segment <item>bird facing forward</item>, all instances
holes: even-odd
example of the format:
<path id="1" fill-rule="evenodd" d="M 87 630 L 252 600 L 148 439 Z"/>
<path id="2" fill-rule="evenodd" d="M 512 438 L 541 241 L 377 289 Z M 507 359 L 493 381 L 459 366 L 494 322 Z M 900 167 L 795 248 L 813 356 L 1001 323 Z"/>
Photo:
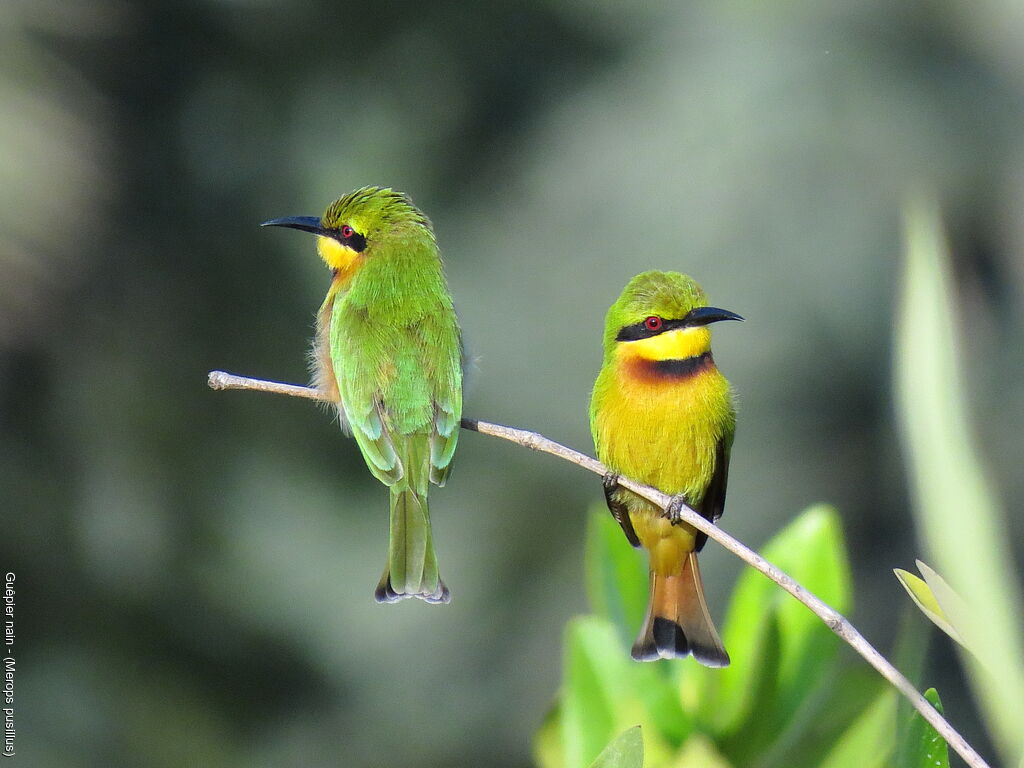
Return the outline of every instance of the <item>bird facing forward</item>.
<path id="1" fill-rule="evenodd" d="M 697 558 L 707 536 L 679 520 L 671 506 L 668 513 L 617 484 L 618 474 L 646 483 L 682 500 L 710 521 L 718 520 L 724 508 L 730 451 L 735 427 L 735 413 L 730 385 L 712 360 L 710 323 L 743 319 L 734 313 L 706 305 L 706 295 L 693 279 L 680 273 L 650 271 L 633 277 L 606 316 L 603 366 L 595 382 L 590 411 L 592 432 L 598 457 L 611 470 L 604 480 L 608 507 L 632 545 L 648 550 L 650 566 L 649 603 L 644 622 L 630 655 L 639 662 L 692 655 L 705 666 L 720 667 L 730 662 L 707 608 Z"/>

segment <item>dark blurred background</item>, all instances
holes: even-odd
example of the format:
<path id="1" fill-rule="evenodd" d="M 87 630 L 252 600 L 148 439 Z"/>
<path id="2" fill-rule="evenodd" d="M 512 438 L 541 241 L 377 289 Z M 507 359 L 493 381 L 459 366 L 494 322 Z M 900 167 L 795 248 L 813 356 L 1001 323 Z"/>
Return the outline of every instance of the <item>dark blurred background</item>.
<path id="1" fill-rule="evenodd" d="M 909 191 L 932 186 L 942 199 L 956 259 L 969 389 L 981 444 L 1020 534 L 1024 351 L 1024 14 L 1018 0 L 776 3 L 515 0 L 503 3 L 210 0 L 178 3 L 34 0 L 5 3 L 0 14 L 0 566 L 17 574 L 17 749 L 32 766 L 528 766 L 531 737 L 557 689 L 563 622 L 587 608 L 582 589 L 582 521 L 601 484 L 573 466 L 465 432 L 451 484 L 431 496 L 438 550 L 452 605 L 377 606 L 370 597 L 385 558 L 387 496 L 327 414 L 300 400 L 206 389 L 210 368 L 304 383 L 307 342 L 329 278 L 308 239 L 256 228 L 266 217 L 320 213 L 328 201 L 356 187 L 374 183 L 404 189 L 433 218 L 474 365 L 466 400 L 467 415 L 530 428 L 589 452 L 587 398 L 599 365 L 602 316 L 630 276 L 649 267 L 687 271 L 704 284 L 714 302 L 749 318 L 716 332 L 716 359 L 737 388 L 741 408 L 725 527 L 755 547 L 812 501 L 836 503 L 845 522 L 857 584 L 854 622 L 887 653 L 907 600 L 889 570 L 919 557 L 892 407 L 890 341 L 900 262 L 900 203 Z M 939 686 L 950 718 L 991 755 L 947 639 L 934 636 L 923 684 Z M 714 613 L 721 618 L 740 564 L 712 545 L 702 562 Z"/>

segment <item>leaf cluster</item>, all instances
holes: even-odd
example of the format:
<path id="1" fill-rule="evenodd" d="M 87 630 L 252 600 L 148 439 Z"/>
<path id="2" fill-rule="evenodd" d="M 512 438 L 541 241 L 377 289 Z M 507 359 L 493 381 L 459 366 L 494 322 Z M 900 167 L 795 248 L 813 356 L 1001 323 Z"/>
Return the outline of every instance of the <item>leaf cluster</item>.
<path id="1" fill-rule="evenodd" d="M 615 523 L 605 512 L 594 510 L 589 519 L 586 549 L 587 588 L 594 613 L 572 619 L 566 630 L 561 694 L 537 736 L 535 751 L 540 768 L 585 768 L 590 765 L 713 768 L 819 766 L 823 768 L 946 765 L 945 745 L 921 719 L 897 712 L 897 693 L 858 665 L 849 668 L 842 662 L 839 639 L 804 607 L 753 570 L 744 571 L 735 587 L 723 627 L 723 638 L 733 657 L 732 666 L 718 670 L 701 667 L 691 660 L 635 664 L 628 656 L 629 639 L 642 618 L 647 598 L 646 565 L 641 555 L 629 547 Z M 852 583 L 839 517 L 831 507 L 815 506 L 801 514 L 766 545 L 762 554 L 843 613 L 850 609 Z"/>

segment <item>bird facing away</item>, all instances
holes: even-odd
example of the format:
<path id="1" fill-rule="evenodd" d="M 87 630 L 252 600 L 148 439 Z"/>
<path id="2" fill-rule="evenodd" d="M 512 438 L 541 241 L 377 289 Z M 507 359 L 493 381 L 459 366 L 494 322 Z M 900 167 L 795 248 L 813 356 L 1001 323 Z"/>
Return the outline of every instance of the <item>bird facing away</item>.
<path id="1" fill-rule="evenodd" d="M 390 535 L 387 566 L 374 595 L 378 602 L 393 602 L 413 596 L 431 603 L 448 603 L 450 593 L 440 577 L 432 537 L 427 501 L 429 481 L 443 486 L 449 472 L 458 437 L 462 405 L 462 353 L 460 332 L 431 223 L 406 195 L 386 188 L 364 187 L 331 202 L 322 217 L 289 217 L 267 221 L 261 225 L 288 227 L 316 234 L 318 252 L 334 276 L 318 314 L 312 358 L 314 385 L 335 401 L 342 426 L 350 429 L 372 474 L 390 488 Z"/>
<path id="2" fill-rule="evenodd" d="M 702 664 L 714 667 L 728 666 L 729 659 L 706 606 L 697 558 L 707 536 L 678 520 L 678 512 L 667 512 L 616 484 L 620 474 L 675 495 L 712 522 L 721 517 L 725 498 L 730 450 L 736 426 L 731 387 L 712 359 L 710 322 L 743 319 L 731 312 L 706 305 L 705 293 L 690 277 L 674 272 L 649 271 L 635 276 L 608 312 L 605 325 L 603 365 L 594 386 L 590 412 L 592 432 L 598 457 L 611 470 L 604 480 L 608 507 L 633 547 L 642 547 L 650 553 L 649 603 L 643 626 L 630 654 L 638 661 L 683 657 L 690 653 Z"/>

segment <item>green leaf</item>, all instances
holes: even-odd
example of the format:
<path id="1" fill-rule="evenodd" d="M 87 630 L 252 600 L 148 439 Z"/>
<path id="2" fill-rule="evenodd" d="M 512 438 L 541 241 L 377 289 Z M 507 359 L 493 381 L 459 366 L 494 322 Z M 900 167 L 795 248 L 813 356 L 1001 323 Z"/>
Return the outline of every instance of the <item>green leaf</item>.
<path id="1" fill-rule="evenodd" d="M 577 617 L 568 623 L 562 699 L 562 729 L 566 768 L 588 765 L 617 732 L 617 710 L 628 691 L 624 651 L 609 623 L 596 617 Z"/>
<path id="2" fill-rule="evenodd" d="M 792 723 L 770 746 L 757 756 L 756 765 L 765 767 L 786 768 L 793 766 L 820 766 L 850 727 L 890 686 L 868 665 L 859 663 L 845 664 L 836 663 L 830 672 L 825 686 L 808 699 L 798 716 L 800 721 Z M 845 653 L 840 658 L 849 658 L 851 654 Z M 737 734 L 734 738 L 739 739 L 743 734 Z"/>
<path id="3" fill-rule="evenodd" d="M 603 750 L 589 768 L 643 768 L 644 753 L 643 740 L 641 734 L 641 729 L 639 725 L 630 728 L 622 733 Z"/>
<path id="4" fill-rule="evenodd" d="M 921 631 L 921 625 L 917 605 L 905 604 L 900 612 L 899 628 L 889 659 L 897 669 L 901 671 L 907 679 L 916 685 L 922 679 L 930 640 L 934 633 Z M 897 723 L 897 744 L 901 744 L 905 741 L 906 732 L 916 710 L 906 697 L 901 696 L 898 700 Z"/>
<path id="5" fill-rule="evenodd" d="M 819 768 L 888 768 L 895 743 L 895 734 L 896 692 L 890 689 L 882 692 L 876 699 L 851 725 L 841 737 L 823 761 L 819 764 Z M 828 712 L 822 712 L 822 717 L 828 717 Z"/>
<path id="6" fill-rule="evenodd" d="M 646 753 L 652 765 L 662 764 L 673 753 L 676 740 L 671 730 L 689 727 L 677 703 L 668 698 L 674 688 L 655 665 L 634 663 L 621 642 L 614 626 L 603 617 L 588 616 L 571 619 L 567 629 L 561 707 L 561 729 L 565 768 L 575 768 L 589 765 L 608 742 L 623 729 L 638 723 L 643 726 Z M 661 730 L 655 724 L 665 725 L 666 714 L 669 719 L 679 719 L 679 724 L 670 723 L 669 734 Z"/>
<path id="7" fill-rule="evenodd" d="M 594 612 L 609 619 L 619 628 L 622 640 L 626 642 L 637 632 L 645 614 L 648 595 L 648 570 L 644 554 L 633 549 L 604 504 L 591 509 L 588 519 L 585 552 L 585 568 L 588 596 Z"/>
<path id="8" fill-rule="evenodd" d="M 813 613 L 761 574 L 749 568 L 742 574 L 729 607 L 722 637 L 733 661 L 730 667 L 721 670 L 687 669 L 681 672 L 684 704 L 697 709 L 699 719 L 712 734 L 740 733 L 747 718 L 757 718 L 759 730 L 779 731 L 824 680 L 838 648 L 838 639 Z M 806 510 L 766 545 L 762 554 L 836 609 L 846 613 L 850 602 L 850 577 L 839 517 L 831 507 L 817 506 Z M 754 710 L 756 700 L 765 696 L 772 703 L 769 711 Z"/>
<path id="9" fill-rule="evenodd" d="M 953 637 L 965 648 L 973 653 L 976 660 L 988 667 L 990 673 L 996 672 L 990 665 L 988 657 L 984 655 L 987 642 L 985 637 L 986 629 L 975 612 L 964 600 L 937 572 L 918 559 L 916 564 L 924 579 L 939 605 L 941 610 L 955 631 Z"/>
<path id="10" fill-rule="evenodd" d="M 671 745 L 681 745 L 694 730 L 695 725 L 692 717 L 683 710 L 679 695 L 679 690 L 673 668 L 674 664 L 669 662 L 641 663 L 629 661 L 629 673 L 638 697 L 649 714 L 650 721 L 644 736 L 650 740 L 655 733 Z"/>
<path id="11" fill-rule="evenodd" d="M 897 762 L 897 768 L 949 768 L 948 745 L 938 732 L 916 711 L 903 737 Z M 944 711 L 935 688 L 930 688 L 923 695 L 941 715 Z"/>
<path id="12" fill-rule="evenodd" d="M 679 753 L 671 763 L 671 768 L 731 768 L 732 764 L 723 757 L 709 738 L 699 733 L 694 733 L 685 743 Z"/>
<path id="13" fill-rule="evenodd" d="M 948 619 L 931 589 L 926 581 L 909 572 L 902 569 L 894 569 L 894 574 L 925 616 L 957 642 L 962 643 L 960 636 Z"/>
<path id="14" fill-rule="evenodd" d="M 548 712 L 534 737 L 533 749 L 534 759 L 539 768 L 565 768 L 565 755 L 563 745 L 561 708 L 560 704 L 555 704 Z"/>
<path id="15" fill-rule="evenodd" d="M 1021 634 L 1021 595 L 1008 544 L 1012 540 L 998 494 L 985 472 L 975 446 L 963 386 L 963 374 L 971 367 L 960 355 L 957 330 L 970 315 L 964 299 L 955 295 L 946 244 L 936 204 L 929 200 L 911 203 L 905 215 L 906 266 L 899 306 L 895 364 L 898 411 L 911 470 L 917 523 L 934 562 L 974 613 L 970 628 L 978 630 L 974 636 L 964 638 L 976 657 L 998 672 L 994 676 L 967 654 L 970 684 L 974 688 L 1006 765 L 1016 763 L 1024 747 L 1024 731 L 1020 728 L 1019 715 L 1024 709 L 1024 638 Z M 963 627 L 929 581 L 949 620 L 963 637 Z"/>

